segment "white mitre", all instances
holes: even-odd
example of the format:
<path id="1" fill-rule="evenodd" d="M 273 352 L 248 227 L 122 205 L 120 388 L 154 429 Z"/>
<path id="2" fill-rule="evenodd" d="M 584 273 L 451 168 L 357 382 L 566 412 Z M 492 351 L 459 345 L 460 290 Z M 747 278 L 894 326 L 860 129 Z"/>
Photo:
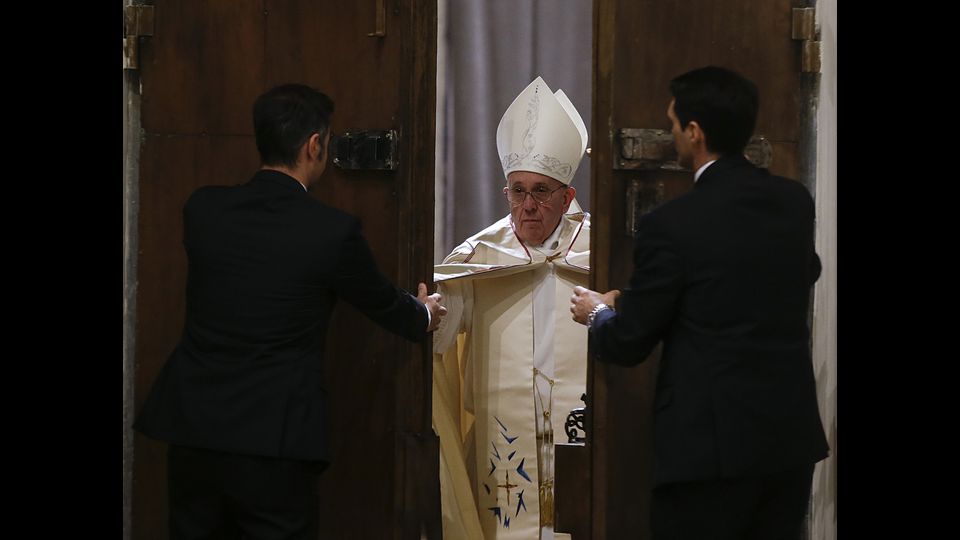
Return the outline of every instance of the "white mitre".
<path id="1" fill-rule="evenodd" d="M 505 179 L 512 171 L 529 171 L 543 174 L 559 181 L 566 185 L 570 184 L 587 147 L 587 130 L 579 113 L 561 89 L 553 93 L 539 75 L 514 100 L 504 113 L 497 128 L 497 147 Z"/>

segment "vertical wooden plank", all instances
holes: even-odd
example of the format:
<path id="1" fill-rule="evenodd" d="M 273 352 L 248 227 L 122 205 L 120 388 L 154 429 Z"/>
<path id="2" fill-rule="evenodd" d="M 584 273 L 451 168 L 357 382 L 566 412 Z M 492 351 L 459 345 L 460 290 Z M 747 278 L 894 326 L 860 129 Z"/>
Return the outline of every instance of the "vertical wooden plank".
<path id="1" fill-rule="evenodd" d="M 591 230 L 590 289 L 603 291 L 609 288 L 609 270 L 611 258 L 611 246 L 609 241 L 614 224 L 611 208 L 613 204 L 612 175 L 612 142 L 613 130 L 611 125 L 613 101 L 614 41 L 616 30 L 616 0 L 594 0 L 594 67 L 591 139 L 592 145 L 590 160 L 591 172 Z M 607 509 L 610 504 L 605 452 L 609 445 L 609 435 L 606 420 L 609 413 L 606 371 L 604 365 L 588 360 L 586 424 L 586 446 L 590 468 L 590 491 L 584 495 L 590 502 L 590 538 L 601 539 L 607 538 L 606 529 Z"/>
<path id="2" fill-rule="evenodd" d="M 266 0 L 265 44 L 268 61 L 264 89 L 283 83 L 298 82 L 318 88 L 334 100 L 333 130 L 339 134 L 351 129 L 399 129 L 401 66 L 401 21 L 389 18 L 386 38 L 368 37 L 375 24 L 375 1 L 327 0 L 320 2 L 309 0 Z M 364 232 L 384 273 L 395 278 L 399 263 L 396 256 L 399 239 L 396 225 L 398 206 L 398 171 L 345 171 L 330 163 L 319 186 L 310 191 L 324 202 L 358 216 L 363 222 Z"/>
<path id="3" fill-rule="evenodd" d="M 662 128 L 668 125 L 665 111 L 670 98 L 668 84 L 670 79 L 689 70 L 711 64 L 734 69 L 757 84 L 760 95 L 760 112 L 756 133 L 765 135 L 772 141 L 797 141 L 799 133 L 798 114 L 800 82 L 800 43 L 791 39 L 791 0 L 667 0 L 663 1 L 619 1 L 618 28 L 623 30 L 616 37 L 616 83 L 614 93 L 616 127 L 641 127 Z"/>
<path id="4" fill-rule="evenodd" d="M 148 133 L 193 134 L 252 134 L 251 105 L 261 91 L 265 66 L 263 39 L 264 26 L 263 0 L 203 1 L 170 0 L 158 3 L 155 9 L 155 28 L 153 37 L 143 40 L 141 60 L 143 89 L 142 112 L 143 127 Z"/>
<path id="5" fill-rule="evenodd" d="M 398 279 L 412 289 L 422 280 L 432 290 L 433 219 L 435 163 L 437 0 L 402 0 L 393 14 L 401 35 L 400 56 L 399 102 L 405 104 L 397 113 L 402 128 L 399 144 L 401 163 L 398 173 L 399 209 L 397 228 L 406 245 L 398 245 Z M 402 513 L 402 538 L 414 540 L 422 537 L 439 540 L 441 533 L 439 489 L 439 442 L 432 429 L 432 353 L 429 341 L 418 345 L 405 344 L 406 360 L 397 366 L 397 394 L 396 423 L 408 442 L 406 448 L 414 454 L 407 456 L 402 483 L 396 487 L 402 504 L 397 507 Z"/>
<path id="6" fill-rule="evenodd" d="M 590 481 L 590 469 L 589 456 L 584 445 L 577 443 L 567 443 L 565 438 L 555 444 L 555 487 L 557 495 L 555 499 L 555 531 L 570 533 L 573 540 L 581 540 L 590 536 L 590 507 L 589 503 Z"/>

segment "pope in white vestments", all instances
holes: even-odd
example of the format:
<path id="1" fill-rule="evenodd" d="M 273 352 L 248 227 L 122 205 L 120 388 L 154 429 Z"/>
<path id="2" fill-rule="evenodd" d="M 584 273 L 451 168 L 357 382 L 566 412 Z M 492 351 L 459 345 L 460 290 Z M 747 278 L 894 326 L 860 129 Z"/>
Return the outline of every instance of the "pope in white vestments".
<path id="1" fill-rule="evenodd" d="M 449 312 L 434 335 L 434 426 L 440 438 L 440 474 L 444 538 L 473 540 L 570 538 L 553 530 L 554 433 L 564 438 L 563 422 L 572 409 L 583 406 L 586 376 L 587 330 L 572 320 L 568 308 L 574 286 L 588 284 L 590 227 L 589 217 L 575 201 L 576 189 L 569 186 L 587 146 L 587 132 L 579 113 L 562 91 L 553 92 L 539 76 L 518 95 L 504 114 L 497 129 L 497 146 L 507 184 L 503 189 L 511 214 L 467 239 L 435 267 L 435 280 Z"/>

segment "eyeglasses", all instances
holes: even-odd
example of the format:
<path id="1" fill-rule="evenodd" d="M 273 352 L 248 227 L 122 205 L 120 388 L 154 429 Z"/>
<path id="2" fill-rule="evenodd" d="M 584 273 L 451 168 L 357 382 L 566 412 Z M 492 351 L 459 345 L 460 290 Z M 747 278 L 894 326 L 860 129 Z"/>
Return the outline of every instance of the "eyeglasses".
<path id="1" fill-rule="evenodd" d="M 523 204 L 528 193 L 532 197 L 534 201 L 541 205 L 547 205 L 555 192 L 568 187 L 562 186 L 552 190 L 547 189 L 545 186 L 537 186 L 531 191 L 525 191 L 516 186 L 512 188 L 504 187 L 504 192 L 509 202 L 514 206 L 519 206 Z"/>

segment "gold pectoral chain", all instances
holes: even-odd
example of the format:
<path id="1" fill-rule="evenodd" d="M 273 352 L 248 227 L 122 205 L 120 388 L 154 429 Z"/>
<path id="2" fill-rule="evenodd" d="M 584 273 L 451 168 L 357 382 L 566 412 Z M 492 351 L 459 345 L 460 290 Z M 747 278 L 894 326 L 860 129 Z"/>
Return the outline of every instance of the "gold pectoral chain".
<path id="1" fill-rule="evenodd" d="M 537 435 L 538 448 L 542 448 L 546 445 L 553 445 L 553 431 L 550 419 L 550 410 L 544 405 L 544 401 L 538 385 L 536 383 L 537 376 L 541 376 L 547 380 L 550 386 L 548 401 L 552 408 L 552 397 L 555 381 L 534 366 L 534 389 L 540 404 L 544 422 L 544 432 Z M 541 474 L 538 488 L 540 503 L 540 527 L 553 525 L 553 484 L 553 479 L 544 479 L 545 475 Z"/>
<path id="2" fill-rule="evenodd" d="M 552 407 L 552 395 L 555 382 L 554 380 L 544 374 L 538 368 L 534 367 L 533 369 L 534 373 L 534 388 L 539 401 L 544 419 L 549 421 L 550 415 L 550 410 L 545 407 L 541 393 L 536 383 L 536 376 L 541 376 L 547 380 L 550 386 L 550 389 L 548 401 Z"/>

